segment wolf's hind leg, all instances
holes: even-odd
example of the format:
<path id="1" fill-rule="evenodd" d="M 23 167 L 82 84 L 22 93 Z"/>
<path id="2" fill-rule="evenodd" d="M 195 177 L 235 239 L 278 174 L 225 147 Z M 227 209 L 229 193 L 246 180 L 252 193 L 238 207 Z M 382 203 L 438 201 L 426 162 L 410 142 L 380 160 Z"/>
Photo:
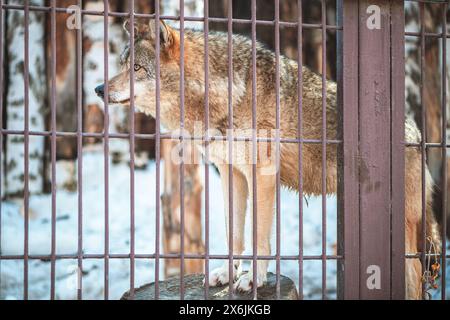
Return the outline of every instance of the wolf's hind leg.
<path id="1" fill-rule="evenodd" d="M 242 254 L 244 250 L 244 239 L 245 217 L 247 207 L 248 191 L 247 182 L 243 174 L 236 169 L 233 169 L 233 223 L 233 254 L 238 255 Z M 225 223 L 227 235 L 227 239 L 229 239 L 229 170 L 229 165 L 220 165 L 218 168 L 220 173 L 222 184 L 225 208 Z M 209 286 L 218 286 L 226 284 L 230 281 L 229 270 L 229 262 L 225 260 L 223 266 L 212 271 L 209 277 Z M 240 271 L 241 264 L 241 260 L 233 260 L 233 271 L 232 282 L 236 279 Z M 227 242 L 229 245 L 229 240 Z"/>

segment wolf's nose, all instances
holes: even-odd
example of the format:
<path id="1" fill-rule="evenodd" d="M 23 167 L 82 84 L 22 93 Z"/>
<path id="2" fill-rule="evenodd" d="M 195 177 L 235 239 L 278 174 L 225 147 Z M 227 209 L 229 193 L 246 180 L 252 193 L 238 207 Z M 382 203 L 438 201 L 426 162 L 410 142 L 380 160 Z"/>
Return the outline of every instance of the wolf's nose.
<path id="1" fill-rule="evenodd" d="M 95 91 L 98 96 L 102 98 L 104 97 L 104 85 L 99 85 L 99 86 L 95 88 Z"/>

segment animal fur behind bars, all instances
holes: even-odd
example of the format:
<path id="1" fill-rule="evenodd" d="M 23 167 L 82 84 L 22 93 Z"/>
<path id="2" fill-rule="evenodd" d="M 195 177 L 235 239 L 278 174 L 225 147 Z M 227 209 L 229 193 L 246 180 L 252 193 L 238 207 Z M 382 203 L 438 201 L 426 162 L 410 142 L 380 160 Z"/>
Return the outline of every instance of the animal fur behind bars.
<path id="1" fill-rule="evenodd" d="M 155 22 L 136 23 L 134 27 L 135 64 L 131 66 L 130 47 L 125 48 L 123 55 L 124 71 L 109 81 L 109 102 L 130 104 L 130 68 L 135 68 L 135 105 L 138 110 L 155 117 L 156 113 L 155 76 L 156 72 L 155 55 Z M 169 27 L 161 21 L 159 30 L 161 50 L 160 57 L 161 93 L 160 116 L 162 124 L 171 131 L 179 130 L 180 123 L 180 32 Z M 203 123 L 205 118 L 204 33 L 185 29 L 184 48 L 185 76 L 184 91 L 185 130 L 192 134 L 196 123 Z M 232 80 L 233 126 L 237 135 L 251 138 L 252 118 L 252 41 L 244 36 L 232 35 L 233 67 Z M 218 133 L 209 135 L 225 135 L 229 126 L 228 99 L 228 42 L 226 33 L 210 33 L 208 38 L 209 48 L 209 126 Z M 262 149 L 270 155 L 263 161 L 258 158 L 256 173 L 257 191 L 257 242 L 258 255 L 269 255 L 276 187 L 275 166 L 275 145 L 258 143 L 258 153 Z M 233 246 L 235 255 L 244 251 L 244 224 L 248 198 L 252 199 L 252 176 L 251 153 L 242 150 L 251 150 L 251 143 L 239 142 L 233 153 L 233 202 L 234 221 Z M 257 42 L 256 47 L 256 70 L 257 92 L 256 120 L 258 133 L 276 128 L 276 55 Z M 421 232 L 421 155 L 418 149 L 409 148 L 406 152 L 406 204 L 406 235 L 406 253 L 418 253 L 423 247 Z M 279 61 L 280 75 L 280 138 L 297 138 L 299 134 L 298 117 L 298 64 L 294 61 L 281 56 Z M 303 66 L 302 109 L 302 138 L 307 139 L 322 139 L 322 78 Z M 322 195 L 322 144 L 303 144 L 302 165 L 302 191 L 309 195 Z M 299 191 L 299 146 L 295 143 L 281 143 L 280 173 L 282 186 Z M 224 284 L 231 280 L 235 282 L 235 290 L 250 291 L 253 284 L 252 268 L 248 273 L 240 274 L 240 262 L 236 261 L 232 278 L 228 273 L 228 264 L 212 272 L 209 281 L 211 285 Z M 210 159 L 219 169 L 222 181 L 225 203 L 228 204 L 228 147 L 225 141 L 214 141 L 209 146 Z M 337 88 L 334 82 L 326 81 L 326 133 L 328 139 L 336 139 L 338 119 L 337 98 Z M 419 259 L 407 259 L 406 266 L 407 298 L 420 298 L 422 270 Z M 337 189 L 337 145 L 329 144 L 326 153 L 326 194 L 335 194 Z M 426 176 L 427 233 L 437 246 L 440 242 L 438 228 L 431 209 L 432 182 L 427 169 Z M 414 123 L 407 121 L 405 137 L 407 142 L 420 142 L 420 133 Z M 258 261 L 257 285 L 261 287 L 266 279 L 268 261 Z M 199 150 L 204 151 L 203 145 L 198 141 Z M 130 25 L 127 21 L 125 28 L 130 32 Z"/>

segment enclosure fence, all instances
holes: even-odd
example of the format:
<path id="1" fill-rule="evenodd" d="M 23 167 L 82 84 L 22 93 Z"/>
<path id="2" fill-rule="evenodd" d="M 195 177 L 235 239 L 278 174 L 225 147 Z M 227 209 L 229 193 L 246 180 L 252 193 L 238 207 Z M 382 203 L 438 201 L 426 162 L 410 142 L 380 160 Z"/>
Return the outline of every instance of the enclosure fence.
<path id="1" fill-rule="evenodd" d="M 0 250 L 0 261 L 15 260 L 23 261 L 23 300 L 29 297 L 29 267 L 32 260 L 50 260 L 50 298 L 55 300 L 56 262 L 60 260 L 75 260 L 80 271 L 87 259 L 104 259 L 104 299 L 110 299 L 110 281 L 109 267 L 111 259 L 129 260 L 130 266 L 130 298 L 135 294 L 135 260 L 152 260 L 155 264 L 155 298 L 160 298 L 161 262 L 165 259 L 180 259 L 180 274 L 185 275 L 185 259 L 203 260 L 206 280 L 210 274 L 210 259 L 229 261 L 229 274 L 233 274 L 235 260 L 253 261 L 253 283 L 257 283 L 257 266 L 259 261 L 274 261 L 276 268 L 276 297 L 281 297 L 281 261 L 297 261 L 299 266 L 298 279 L 299 299 L 303 299 L 304 261 L 320 261 L 322 271 L 322 298 L 327 300 L 327 263 L 337 263 L 337 299 L 405 299 L 405 260 L 419 258 L 425 271 L 429 254 L 425 251 L 405 254 L 405 149 L 418 148 L 422 156 L 422 221 L 426 220 L 425 170 L 428 149 L 441 149 L 442 158 L 446 160 L 448 144 L 446 130 L 442 129 L 441 143 L 427 142 L 426 105 L 422 109 L 421 143 L 405 143 L 405 37 L 418 37 L 420 41 L 421 98 L 424 94 L 425 40 L 430 37 L 441 41 L 441 101 L 442 127 L 447 128 L 447 14 L 447 1 L 418 1 L 421 18 L 420 32 L 405 31 L 404 1 L 388 0 L 337 0 L 337 24 L 327 24 L 327 0 L 321 0 L 321 24 L 303 23 L 302 0 L 298 1 L 297 22 L 280 21 L 280 0 L 273 0 L 274 20 L 257 20 L 257 0 L 251 0 L 251 19 L 233 19 L 233 1 L 228 1 L 228 18 L 209 17 L 209 0 L 204 0 L 204 17 L 189 17 L 184 15 L 184 1 L 180 0 L 180 16 L 161 15 L 159 0 L 155 0 L 155 14 L 136 13 L 134 0 L 127 1 L 129 13 L 110 11 L 108 0 L 104 1 L 104 11 L 80 10 L 83 16 L 98 16 L 104 18 L 104 79 L 106 84 L 111 76 L 108 63 L 110 55 L 108 17 L 128 18 L 133 27 L 136 18 L 153 18 L 159 31 L 160 20 L 178 21 L 180 25 L 180 57 L 184 56 L 185 21 L 203 22 L 204 43 L 204 82 L 210 83 L 209 22 L 226 23 L 228 34 L 228 134 L 221 136 L 179 136 L 178 141 L 251 141 L 253 162 L 252 204 L 252 229 L 257 230 L 257 144 L 263 142 L 274 142 L 277 163 L 280 163 L 281 144 L 298 144 L 299 182 L 303 181 L 303 152 L 306 145 L 320 145 L 322 152 L 322 172 L 317 176 L 322 182 L 322 251 L 320 255 L 305 255 L 303 246 L 303 216 L 304 210 L 303 185 L 299 183 L 298 207 L 299 217 L 299 253 L 292 255 L 281 255 L 281 172 L 276 173 L 275 230 L 275 254 L 262 256 L 257 254 L 257 233 L 253 232 L 253 255 L 233 255 L 233 205 L 234 199 L 232 165 L 233 145 L 229 143 L 229 188 L 228 255 L 210 255 L 211 234 L 209 229 L 211 208 L 210 195 L 210 165 L 204 165 L 205 254 L 186 254 L 185 249 L 185 164 L 180 164 L 180 254 L 161 253 L 161 185 L 161 141 L 174 139 L 172 135 L 160 131 L 161 99 L 160 56 L 156 53 L 156 132 L 152 134 L 135 133 L 135 69 L 130 67 L 130 133 L 109 133 L 108 89 L 105 85 L 104 129 L 102 133 L 83 132 L 83 46 L 83 29 L 76 29 L 77 132 L 57 132 L 56 80 L 57 66 L 56 60 L 57 14 L 67 13 L 67 8 L 57 7 L 57 0 L 50 0 L 46 6 L 36 6 L 25 0 L 23 5 L 9 4 L 4 0 L 0 0 L 1 8 L 0 23 L 1 47 L 5 47 L 5 12 L 18 10 L 23 11 L 25 24 L 24 45 L 24 130 L 4 129 L 5 95 L 0 95 L 1 146 L 7 136 L 23 137 L 24 167 L 24 239 L 9 239 L 5 241 L 24 241 L 24 252 L 20 255 L 4 255 Z M 56 142 L 58 137 L 71 137 L 77 139 L 78 249 L 76 254 L 57 254 L 56 245 L 56 183 L 52 183 L 51 255 L 33 255 L 29 253 L 29 141 L 32 136 L 47 137 L 51 142 L 51 181 L 56 181 Z M 322 70 L 327 70 L 327 38 L 330 31 L 337 35 L 337 60 L 339 135 L 336 139 L 327 139 L 327 74 L 322 71 L 322 139 L 305 139 L 303 132 L 303 46 L 301 40 L 305 29 L 321 30 L 321 52 Z M 50 92 L 51 128 L 47 131 L 31 131 L 29 127 L 29 36 L 29 16 L 31 11 L 40 11 L 50 16 L 51 72 Z M 85 254 L 83 248 L 83 142 L 87 138 L 100 139 L 103 144 L 104 164 L 104 250 L 96 254 Z M 155 202 L 155 234 L 155 251 L 137 255 L 135 248 L 135 144 L 137 140 L 155 140 L 156 151 Z M 130 237 L 129 252 L 110 254 L 110 194 L 109 190 L 110 168 L 110 143 L 112 139 L 128 140 L 130 145 Z M 233 69 L 240 66 L 233 66 L 233 25 L 251 24 L 252 58 L 252 119 L 253 133 L 251 139 L 233 134 Z M 257 101 L 257 47 L 256 29 L 258 25 L 274 26 L 276 66 L 276 138 L 257 137 L 257 108 L 264 101 Z M 280 31 L 283 27 L 297 29 L 298 45 L 298 135 L 295 139 L 281 137 L 280 48 Z M 337 253 L 329 255 L 327 250 L 327 154 L 330 146 L 338 147 L 338 230 Z M 439 6 L 442 13 L 442 32 L 426 32 L 424 13 L 425 5 Z M 446 300 L 446 261 L 449 257 L 446 250 L 446 215 L 442 214 L 441 299 Z M 185 128 L 185 60 L 180 58 L 180 129 Z M 367 267 L 377 264 L 381 270 L 381 290 L 371 290 L 366 285 Z M 375 31 L 366 27 L 367 9 L 371 4 L 381 8 L 381 27 Z M 204 121 L 205 133 L 210 127 L 209 88 L 206 84 L 204 95 Z M 447 166 L 442 165 L 442 212 L 447 212 Z M 135 30 L 130 28 L 130 66 L 135 64 L 134 40 Z M 83 276 L 79 274 L 78 299 L 83 300 Z M 180 300 L 185 297 L 185 278 L 180 276 Z M 421 238 L 427 243 L 426 223 L 422 223 Z M 210 285 L 205 280 L 204 297 L 209 300 Z M 229 282 L 229 299 L 234 298 L 233 281 Z M 155 52 L 160 52 L 161 44 L 157 35 Z M 0 50 L 0 64 L 4 67 L 4 52 Z M 259 289 L 253 286 L 252 297 L 257 298 Z M 0 81 L 4 90 L 5 80 L 1 71 Z M 366 170 L 356 169 L 362 162 Z M 83 0 L 78 0 L 78 7 L 83 8 Z M 211 157 L 206 150 L 205 159 Z"/>

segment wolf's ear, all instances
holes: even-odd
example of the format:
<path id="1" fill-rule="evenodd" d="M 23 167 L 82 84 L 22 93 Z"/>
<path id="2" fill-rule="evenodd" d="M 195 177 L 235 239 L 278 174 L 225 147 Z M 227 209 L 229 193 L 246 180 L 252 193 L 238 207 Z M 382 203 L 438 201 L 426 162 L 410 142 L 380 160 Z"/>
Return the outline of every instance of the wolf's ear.
<path id="1" fill-rule="evenodd" d="M 150 36 L 150 28 L 148 24 L 148 22 L 139 21 L 135 19 L 134 26 L 134 38 L 145 38 Z M 131 36 L 131 23 L 129 19 L 128 19 L 124 22 L 123 27 L 123 29 L 127 32 L 128 36 Z"/>
<path id="2" fill-rule="evenodd" d="M 174 35 L 174 30 L 172 29 L 168 26 L 166 24 L 163 20 L 159 20 L 159 30 L 160 44 L 162 48 L 166 48 L 170 47 L 173 43 L 175 38 Z M 156 27 L 156 20 L 152 19 L 149 23 L 150 35 L 150 39 L 154 41 L 156 40 L 156 34 L 157 36 Z"/>

